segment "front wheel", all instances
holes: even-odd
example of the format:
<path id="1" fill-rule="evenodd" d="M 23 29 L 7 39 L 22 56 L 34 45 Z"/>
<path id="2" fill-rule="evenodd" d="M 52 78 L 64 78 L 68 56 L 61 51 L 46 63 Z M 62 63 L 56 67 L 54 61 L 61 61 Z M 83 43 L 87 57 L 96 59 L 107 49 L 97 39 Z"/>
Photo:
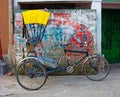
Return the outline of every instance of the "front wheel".
<path id="1" fill-rule="evenodd" d="M 31 58 L 32 59 L 27 59 L 21 62 L 18 67 L 17 70 L 16 74 L 17 80 L 17 81 L 21 87 L 22 86 L 24 89 L 29 90 L 36 90 L 40 88 L 45 84 L 47 77 L 45 68 L 40 64 L 40 62 L 35 60 Z"/>
<path id="2" fill-rule="evenodd" d="M 84 72 L 87 78 L 93 81 L 100 81 L 106 78 L 110 72 L 110 66 L 107 60 L 101 56 L 95 56 L 93 57 L 92 57 L 85 62 L 84 67 Z"/>

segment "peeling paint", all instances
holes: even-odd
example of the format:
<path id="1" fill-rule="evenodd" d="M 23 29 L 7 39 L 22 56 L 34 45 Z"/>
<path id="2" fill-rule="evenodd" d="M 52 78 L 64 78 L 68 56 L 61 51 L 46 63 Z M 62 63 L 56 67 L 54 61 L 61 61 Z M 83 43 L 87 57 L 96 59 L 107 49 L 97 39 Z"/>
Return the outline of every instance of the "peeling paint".
<path id="1" fill-rule="evenodd" d="M 71 45 L 66 48 L 71 49 L 76 49 L 74 50 L 84 49 L 84 47 L 82 47 L 81 43 L 86 42 L 90 42 L 88 43 L 87 44 L 87 50 L 90 52 L 95 53 L 96 51 L 96 11 L 94 10 L 84 10 L 80 9 L 72 10 L 67 10 L 65 9 L 63 13 L 63 10 L 50 10 L 51 14 L 49 21 L 44 34 L 42 33 L 40 33 L 41 26 L 36 24 L 34 24 L 26 25 L 26 30 L 28 33 L 25 38 L 24 34 L 25 36 L 25 31 L 23 36 L 23 21 L 21 13 L 15 13 L 15 32 L 14 37 L 16 40 L 16 37 L 21 36 L 26 40 L 32 43 L 33 42 L 33 49 L 30 49 L 36 51 L 36 55 L 38 56 L 42 54 L 47 56 L 50 57 L 57 57 L 61 55 L 61 50 L 63 50 L 63 48 L 60 44 L 69 44 Z M 25 43 L 20 40 L 19 41 L 14 40 L 15 45 L 14 43 L 16 49 L 19 48 L 24 49 L 28 48 L 28 44 L 25 48 L 24 44 Z M 24 54 L 24 52 L 18 52 L 16 51 L 16 60 L 20 59 L 18 57 L 22 58 Z M 40 43 L 38 42 L 42 36 L 43 34 L 42 42 L 41 46 L 38 45 L 36 45 Z M 34 39 L 38 40 L 36 43 L 32 41 Z M 93 41 L 90 40 L 93 38 Z M 22 56 L 17 56 L 20 55 Z"/>

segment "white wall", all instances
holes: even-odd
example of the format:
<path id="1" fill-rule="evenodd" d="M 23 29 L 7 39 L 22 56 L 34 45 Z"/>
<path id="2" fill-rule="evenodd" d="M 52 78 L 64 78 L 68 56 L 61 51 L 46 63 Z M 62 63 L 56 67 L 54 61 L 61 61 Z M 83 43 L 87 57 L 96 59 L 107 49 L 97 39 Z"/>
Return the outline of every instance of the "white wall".
<path id="1" fill-rule="evenodd" d="M 91 9 L 96 9 L 97 13 L 97 27 L 96 31 L 98 32 L 96 32 L 97 36 L 97 53 L 100 54 L 101 54 L 101 1 L 97 2 L 99 1 L 93 1 L 91 5 Z"/>

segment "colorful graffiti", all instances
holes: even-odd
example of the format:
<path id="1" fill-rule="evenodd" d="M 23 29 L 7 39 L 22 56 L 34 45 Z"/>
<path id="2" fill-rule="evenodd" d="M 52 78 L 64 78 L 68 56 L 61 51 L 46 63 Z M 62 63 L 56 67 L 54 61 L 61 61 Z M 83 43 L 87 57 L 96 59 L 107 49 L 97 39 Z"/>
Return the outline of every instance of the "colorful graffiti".
<path id="1" fill-rule="evenodd" d="M 49 23 L 46 30 L 45 34 L 43 38 L 43 41 L 46 53 L 47 53 L 52 56 L 57 55 L 58 57 L 59 55 L 59 53 L 57 54 L 59 51 L 61 47 L 60 44 L 72 44 L 68 46 L 68 49 L 86 49 L 90 52 L 94 51 L 91 49 L 94 48 L 96 44 L 95 44 L 96 34 L 95 30 L 96 28 L 96 22 L 95 11 L 86 10 L 74 10 L 70 12 L 66 10 L 64 11 L 66 12 L 56 12 L 52 13 L 50 18 Z M 81 44 L 86 42 L 87 44 L 87 48 L 83 48 L 85 47 Z M 57 49 L 57 53 L 53 52 Z M 82 17 L 83 19 L 83 20 L 81 19 Z M 92 40 L 93 38 L 93 42 Z"/>
<path id="2" fill-rule="evenodd" d="M 37 56 L 41 55 L 42 54 L 52 57 L 57 57 L 61 55 L 61 52 L 62 48 L 60 44 L 71 44 L 66 48 L 70 50 L 73 49 L 77 50 L 81 49 L 85 49 L 90 52 L 95 52 L 96 50 L 96 11 L 94 10 L 64 10 L 64 12 L 61 10 L 49 10 L 51 11 L 51 15 L 48 22 L 47 26 L 44 33 L 41 33 L 43 29 L 41 25 L 35 24 L 26 25 L 26 30 L 27 32 L 26 37 L 23 37 L 23 17 L 20 16 L 22 16 L 21 13 L 16 13 L 15 16 L 15 38 L 22 35 L 23 39 L 19 38 L 16 39 L 22 44 L 14 47 L 18 48 L 22 48 L 22 45 L 24 45 L 24 44 L 23 40 L 27 40 L 27 43 L 31 43 L 35 44 L 33 46 L 29 45 L 23 48 L 25 49 L 29 49 L 30 51 L 34 50 L 35 51 Z M 86 48 L 84 48 L 83 43 L 85 43 L 87 44 Z M 42 44 L 39 43 L 39 39 L 40 41 L 42 37 Z M 24 52 L 21 52 L 21 54 L 24 54 Z M 15 41 L 15 45 L 17 42 L 18 41 Z M 70 56 L 71 56 L 71 54 L 67 54 Z M 21 41 L 22 39 L 22 43 Z M 18 53 L 17 51 L 16 53 Z"/>
<path id="3" fill-rule="evenodd" d="M 15 56 L 16 62 L 17 62 L 23 58 L 23 53 L 22 49 L 23 47 L 22 43 L 23 43 L 21 40 L 23 33 L 23 21 L 22 14 L 20 13 L 16 13 L 15 16 L 15 21 L 14 25 L 15 23 L 14 36 L 14 40 L 13 45 L 15 48 Z"/>

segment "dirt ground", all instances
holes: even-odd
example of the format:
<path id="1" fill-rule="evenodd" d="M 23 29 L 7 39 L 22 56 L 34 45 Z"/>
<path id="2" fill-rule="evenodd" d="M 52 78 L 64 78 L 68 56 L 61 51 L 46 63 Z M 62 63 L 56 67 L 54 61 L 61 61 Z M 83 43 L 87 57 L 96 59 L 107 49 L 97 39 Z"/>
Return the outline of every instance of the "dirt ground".
<path id="1" fill-rule="evenodd" d="M 19 85 L 16 80 L 15 76 L 9 76 L 3 75 L 5 76 L 0 76 L 0 97 L 120 97 L 120 65 L 116 65 L 115 67 L 113 66 L 111 67 L 111 71 L 108 77 L 105 79 L 101 81 L 92 81 L 88 79 L 84 76 L 83 75 L 77 76 L 49 76 L 45 85 L 40 89 L 36 91 L 28 91 L 24 89 L 20 86 Z"/>

